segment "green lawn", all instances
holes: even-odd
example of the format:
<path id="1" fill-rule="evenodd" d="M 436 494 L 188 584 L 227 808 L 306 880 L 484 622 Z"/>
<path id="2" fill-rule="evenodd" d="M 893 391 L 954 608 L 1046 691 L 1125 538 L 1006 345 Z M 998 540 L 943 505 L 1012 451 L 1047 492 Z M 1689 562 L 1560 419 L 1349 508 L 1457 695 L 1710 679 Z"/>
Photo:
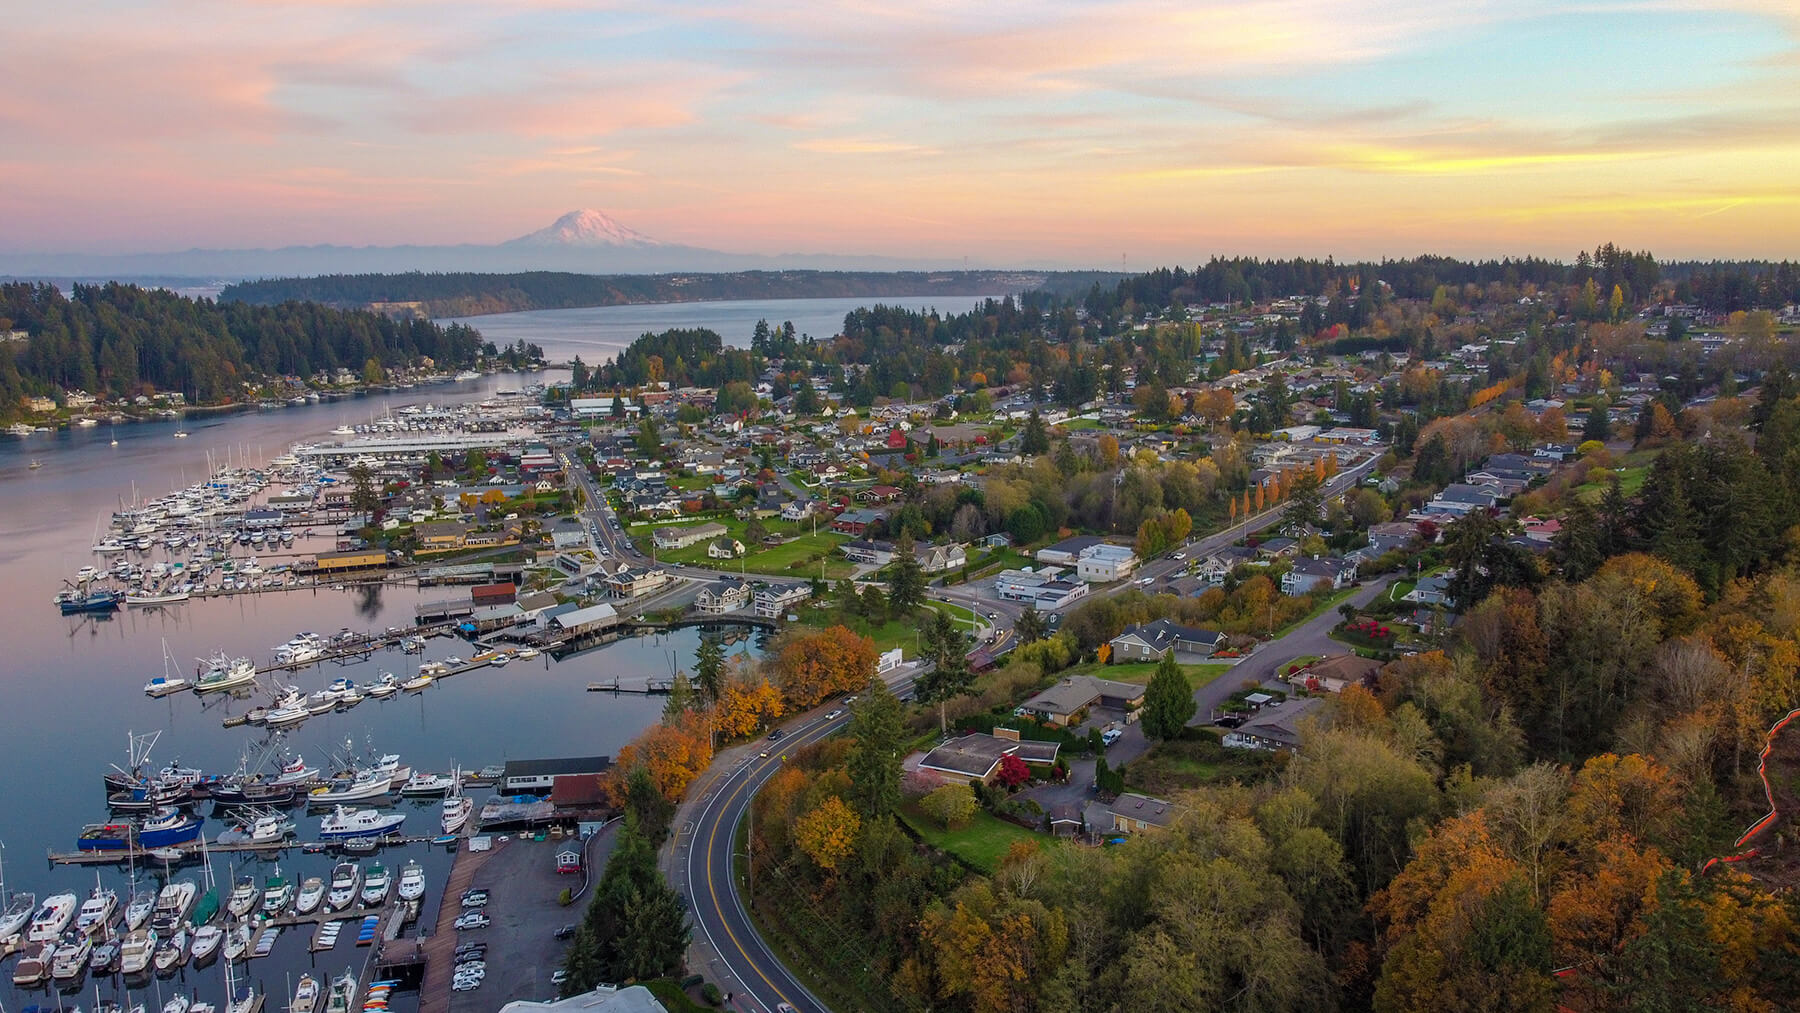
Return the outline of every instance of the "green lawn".
<path id="1" fill-rule="evenodd" d="M 907 658 L 917 658 L 929 617 L 920 615 L 888 620 L 876 625 L 863 617 L 849 614 L 836 606 L 825 609 L 804 608 L 799 611 L 800 624 L 821 629 L 842 624 L 856 633 L 871 637 L 878 652 L 884 652 L 895 647 L 902 648 Z M 928 608 L 959 610 L 966 616 L 968 610 L 936 602 L 927 603 Z"/>
<path id="2" fill-rule="evenodd" d="M 1111 680 L 1142 685 L 1147 685 L 1159 664 L 1155 662 L 1133 662 L 1114 664 L 1101 664 L 1096 662 L 1070 668 L 1066 674 L 1089 674 Z M 1187 678 L 1191 688 L 1196 690 L 1231 670 L 1234 666 L 1226 664 L 1191 664 L 1180 666 Z"/>
<path id="3" fill-rule="evenodd" d="M 990 874 L 1014 842 L 1024 840 L 1050 845 L 1058 840 L 1000 819 L 985 811 L 979 811 L 968 824 L 948 830 L 921 812 L 915 804 L 907 804 L 900 809 L 900 817 L 927 843 L 960 858 L 972 866 Z"/>
<path id="4" fill-rule="evenodd" d="M 1082 418 L 1075 418 L 1059 424 L 1059 427 L 1072 432 L 1088 430 L 1103 429 L 1108 428 L 1097 420 Z"/>
<path id="5" fill-rule="evenodd" d="M 793 523 L 768 518 L 762 522 L 768 533 L 798 537 L 777 547 L 763 547 L 746 536 L 747 521 L 727 515 L 699 520 L 690 523 L 714 522 L 724 525 L 731 536 L 745 543 L 748 552 L 741 562 L 743 570 L 751 573 L 809 577 L 819 576 L 819 562 L 824 561 L 824 578 L 830 580 L 853 573 L 854 565 L 835 551 L 849 536 L 821 529 L 815 536 L 811 522 Z M 712 560 L 707 554 L 707 543 L 703 542 L 680 549 L 655 552 L 658 561 L 719 569 L 727 572 L 739 570 L 740 560 Z M 688 525 L 655 522 L 630 525 L 629 532 L 641 551 L 651 553 L 651 534 L 656 527 Z"/>

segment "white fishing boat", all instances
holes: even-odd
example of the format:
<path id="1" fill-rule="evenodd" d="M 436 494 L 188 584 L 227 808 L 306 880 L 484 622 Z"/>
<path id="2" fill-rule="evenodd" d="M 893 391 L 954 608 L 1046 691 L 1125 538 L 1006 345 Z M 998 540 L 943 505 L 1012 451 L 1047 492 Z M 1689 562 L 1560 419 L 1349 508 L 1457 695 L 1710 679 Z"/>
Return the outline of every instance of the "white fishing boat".
<path id="1" fill-rule="evenodd" d="M 315 876 L 304 879 L 295 900 L 295 912 L 299 915 L 308 915 L 317 910 L 324 899 L 326 892 L 326 884 L 322 877 Z"/>
<path id="2" fill-rule="evenodd" d="M 459 832 L 467 823 L 474 809 L 474 801 L 463 794 L 463 778 L 459 767 L 452 770 L 452 784 L 449 794 L 443 801 L 440 808 L 440 823 L 444 834 L 454 834 Z"/>
<path id="3" fill-rule="evenodd" d="M 415 860 L 408 860 L 402 867 L 397 883 L 396 893 L 401 900 L 410 902 L 419 900 L 424 894 L 426 887 L 426 877 L 422 864 Z"/>
<path id="4" fill-rule="evenodd" d="M 274 785 L 282 786 L 303 784 L 316 778 L 319 772 L 318 768 L 306 765 L 302 756 L 296 755 L 293 759 L 284 764 L 275 778 L 270 782 Z"/>
<path id="5" fill-rule="evenodd" d="M 449 791 L 455 784 L 454 778 L 447 774 L 416 772 L 408 780 L 403 783 L 400 790 L 402 795 L 411 796 L 440 796 Z"/>
<path id="6" fill-rule="evenodd" d="M 194 690 L 202 694 L 233 689 L 253 684 L 257 676 L 256 664 L 248 657 L 229 658 L 221 652 L 208 659 L 201 659 L 206 669 L 194 681 Z"/>

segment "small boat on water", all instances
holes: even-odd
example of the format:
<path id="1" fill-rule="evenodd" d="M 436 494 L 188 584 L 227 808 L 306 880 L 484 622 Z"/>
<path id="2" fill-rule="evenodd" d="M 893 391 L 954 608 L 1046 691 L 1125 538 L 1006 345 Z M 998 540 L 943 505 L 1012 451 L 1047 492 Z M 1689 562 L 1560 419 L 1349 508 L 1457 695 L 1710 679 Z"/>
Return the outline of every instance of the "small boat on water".
<path id="1" fill-rule="evenodd" d="M 190 1013 L 192 1006 L 190 998 L 186 994 L 176 993 L 162 1006 L 162 1013 Z"/>
<path id="2" fill-rule="evenodd" d="M 376 862 L 367 872 L 360 895 L 361 904 L 365 907 L 375 907 L 384 904 L 392 886 L 391 872 L 383 865 Z"/>
<path id="3" fill-rule="evenodd" d="M 456 834 L 466 825 L 474 807 L 474 801 L 463 794 L 463 782 L 462 773 L 458 767 L 451 774 L 452 785 L 448 796 L 443 801 L 440 808 L 440 825 L 446 835 Z"/>
<path id="4" fill-rule="evenodd" d="M 362 691 L 369 697 L 378 698 L 384 698 L 392 695 L 398 691 L 399 683 L 396 677 L 390 672 L 383 672 L 377 680 L 364 687 Z"/>
<path id="5" fill-rule="evenodd" d="M 168 677 L 158 676 L 145 683 L 144 690 L 146 695 L 155 698 L 159 698 L 173 694 L 189 688 L 190 682 L 182 677 Z"/>
<path id="6" fill-rule="evenodd" d="M 153 961 L 156 971 L 160 973 L 169 973 L 186 962 L 187 955 L 188 933 L 185 928 L 178 928 L 174 934 L 158 943 L 154 952 Z"/>
<path id="7" fill-rule="evenodd" d="M 191 959 L 196 966 L 203 966 L 215 957 L 225 937 L 225 931 L 217 925 L 209 924 L 196 929 L 193 934 L 191 950 Z"/>
<path id="8" fill-rule="evenodd" d="M 337 911 L 348 907 L 357 897 L 362 877 L 360 867 L 356 862 L 341 862 L 334 867 L 326 902 L 330 910 Z"/>
<path id="9" fill-rule="evenodd" d="M 32 920 L 26 934 L 27 941 L 54 943 L 68 927 L 75 917 L 78 907 L 78 899 L 74 893 L 61 893 L 46 898 Z"/>
<path id="10" fill-rule="evenodd" d="M 84 596 L 79 595 L 58 601 L 61 612 L 65 615 L 87 613 L 116 612 L 123 597 L 122 593 L 115 591 L 102 589 L 91 591 Z"/>
<path id="11" fill-rule="evenodd" d="M 360 772 L 352 779 L 338 779 L 323 787 L 314 790 L 308 797 L 308 804 L 320 807 L 334 805 L 343 802 L 360 801 L 388 794 L 392 787 L 389 775 L 377 769 Z"/>
<path id="12" fill-rule="evenodd" d="M 313 1013 L 317 1005 L 319 996 L 319 987 L 317 981 L 309 974 L 303 974 L 299 980 L 290 1009 L 290 1013 Z"/>
<path id="13" fill-rule="evenodd" d="M 269 877 L 263 892 L 261 910 L 266 914 L 275 915 L 282 914 L 292 901 L 294 889 L 291 881 L 281 874 L 278 866 L 274 875 Z"/>
<path id="14" fill-rule="evenodd" d="M 248 922 L 242 922 L 233 929 L 228 934 L 223 945 L 225 956 L 228 962 L 235 962 L 243 959 L 249 951 L 255 931 Z"/>
<path id="15" fill-rule="evenodd" d="M 104 933 L 117 910 L 118 897 L 115 891 L 101 887 L 96 873 L 96 886 L 80 907 L 76 920 L 76 931 L 91 937 Z"/>
<path id="16" fill-rule="evenodd" d="M 140 974 L 148 968 L 158 941 L 156 931 L 147 927 L 128 933 L 121 944 L 120 959 L 120 971 L 127 976 Z"/>
<path id="17" fill-rule="evenodd" d="M 284 764 L 279 774 L 272 780 L 271 784 L 283 786 L 303 784 L 316 778 L 319 772 L 318 767 L 311 767 L 306 765 L 302 756 L 297 755 L 290 761 Z"/>
<path id="18" fill-rule="evenodd" d="M 344 974 L 333 980 L 330 992 L 325 1007 L 325 1013 L 351 1013 L 351 1008 L 355 1001 L 358 982 L 358 977 L 353 970 L 347 969 Z"/>
<path id="19" fill-rule="evenodd" d="M 541 652 L 535 647 L 527 646 L 520 649 L 517 653 L 517 658 L 521 660 L 527 660 L 538 657 Z"/>
<path id="20" fill-rule="evenodd" d="M 159 892 L 157 902 L 151 918 L 151 925 L 162 937 L 171 934 L 181 925 L 198 894 L 198 889 L 194 883 L 183 880 L 168 884 Z"/>
<path id="21" fill-rule="evenodd" d="M 434 679 L 433 674 L 422 672 L 417 676 L 401 683 L 399 687 L 403 691 L 414 692 L 421 691 L 430 686 Z"/>
<path id="22" fill-rule="evenodd" d="M 260 891 L 253 877 L 247 875 L 238 878 L 227 898 L 226 903 L 227 910 L 232 916 L 241 918 L 249 914 L 256 906 L 260 899 Z"/>
<path id="23" fill-rule="evenodd" d="M 257 938 L 251 950 L 251 956 L 258 958 L 268 956 L 281 932 L 281 927 L 277 925 L 264 928 Z"/>
<path id="24" fill-rule="evenodd" d="M 315 876 L 304 879 L 295 900 L 295 913 L 301 915 L 308 915 L 317 910 L 324 899 L 326 892 L 325 880 L 321 877 Z"/>
<path id="25" fill-rule="evenodd" d="M 402 785 L 400 793 L 406 796 L 440 796 L 449 791 L 456 783 L 450 775 L 421 772 L 417 772 Z"/>
<path id="26" fill-rule="evenodd" d="M 129 897 L 125 910 L 125 922 L 128 932 L 139 928 L 148 920 L 154 909 L 157 895 L 151 892 L 134 892 Z"/>
<path id="27" fill-rule="evenodd" d="M 207 668 L 195 679 L 194 690 L 202 694 L 229 690 L 254 683 L 256 678 L 256 665 L 249 657 L 228 658 L 223 652 L 203 661 Z"/>
<path id="28" fill-rule="evenodd" d="M 22 934 L 37 907 L 35 893 L 21 892 L 12 895 L 11 899 L 0 912 L 0 946 L 10 943 Z"/>
<path id="29" fill-rule="evenodd" d="M 426 879 L 423 865 L 415 860 L 408 860 L 402 867 L 396 890 L 399 899 L 410 902 L 419 900 L 424 894 L 426 887 Z"/>
<path id="30" fill-rule="evenodd" d="M 24 950 L 15 966 L 12 978 L 15 985 L 23 987 L 35 987 L 50 977 L 52 963 L 56 946 L 52 941 L 30 942 Z"/>
<path id="31" fill-rule="evenodd" d="M 94 947 L 89 960 L 89 972 L 97 975 L 110 974 L 116 966 L 120 957 L 121 943 L 115 940 L 109 940 L 99 944 Z"/>
<path id="32" fill-rule="evenodd" d="M 364 837 L 378 837 L 397 832 L 406 817 L 404 813 L 384 813 L 375 809 L 352 810 L 341 805 L 321 821 L 320 832 L 321 839 L 346 839 Z"/>
<path id="33" fill-rule="evenodd" d="M 93 947 L 93 939 L 85 933 L 72 933 L 52 952 L 52 978 L 59 983 L 71 982 L 83 976 L 87 970 Z"/>
<path id="34" fill-rule="evenodd" d="M 28 468 L 30 470 L 35 470 L 42 469 L 43 465 L 41 461 L 35 458 L 30 461 Z"/>

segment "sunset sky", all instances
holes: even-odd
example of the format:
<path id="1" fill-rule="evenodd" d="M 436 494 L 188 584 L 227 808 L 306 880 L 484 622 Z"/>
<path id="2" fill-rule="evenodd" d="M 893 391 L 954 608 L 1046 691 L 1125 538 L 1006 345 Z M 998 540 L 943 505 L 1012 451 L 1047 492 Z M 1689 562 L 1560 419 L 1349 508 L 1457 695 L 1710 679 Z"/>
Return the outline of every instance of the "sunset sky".
<path id="1" fill-rule="evenodd" d="M 0 250 L 112 252 L 301 244 L 490 243 L 533 231 L 570 209 L 593 206 L 662 241 L 753 253 L 819 252 L 1103 266 L 1195 263 L 1214 253 L 1361 256 L 1541 254 L 1565 259 L 1607 240 L 1667 257 L 1800 256 L 1800 3 L 1795 0 L 1519 0 L 988 2 L 701 3 L 627 0 L 93 0 L 15 5 L 7 14 L 6 79 L 0 98 Z"/>

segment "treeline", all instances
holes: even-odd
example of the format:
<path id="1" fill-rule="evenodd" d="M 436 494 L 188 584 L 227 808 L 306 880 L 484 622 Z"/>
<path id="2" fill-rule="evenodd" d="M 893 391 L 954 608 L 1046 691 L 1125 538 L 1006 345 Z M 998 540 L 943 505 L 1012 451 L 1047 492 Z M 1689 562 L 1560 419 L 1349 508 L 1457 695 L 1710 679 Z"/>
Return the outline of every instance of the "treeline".
<path id="1" fill-rule="evenodd" d="M 663 381 L 675 387 L 692 386 L 723 387 L 734 382 L 754 383 L 761 368 L 761 358 L 748 350 L 725 347 L 722 339 L 714 330 L 703 329 L 673 329 L 657 334 L 643 334 L 617 356 L 590 373 L 577 359 L 572 381 L 576 390 L 635 387 Z"/>
<path id="2" fill-rule="evenodd" d="M 1695 304 L 1708 311 L 1724 313 L 1762 309 L 1775 310 L 1800 301 L 1800 262 L 1730 261 L 1726 262 L 1684 262 L 1665 266 L 1665 273 L 1675 284 L 1676 301 Z"/>
<path id="3" fill-rule="evenodd" d="M 1060 290 L 1118 276 L 1091 272 L 946 271 L 942 272 L 842 272 L 794 270 L 707 274 L 595 275 L 544 271 L 507 274 L 445 273 L 364 274 L 258 280 L 233 284 L 223 289 L 220 299 L 268 306 L 295 299 L 348 308 L 415 302 L 423 316 L 439 318 L 541 309 L 745 299 L 968 296 L 1049 286 Z"/>
<path id="4" fill-rule="evenodd" d="M 11 408 L 26 394 L 50 395 L 60 389 L 81 389 L 103 397 L 126 397 L 149 391 L 178 392 L 196 403 L 214 403 L 242 396 L 244 382 L 272 376 L 308 377 L 319 371 L 346 367 L 361 376 L 371 361 L 385 368 L 412 365 L 427 357 L 441 368 L 472 364 L 485 349 L 479 332 L 463 325 L 439 326 L 427 321 L 396 321 L 370 312 L 341 310 L 303 301 L 263 306 L 188 298 L 163 290 L 121 284 L 75 285 L 68 295 L 51 285 L 13 283 L 0 285 L 0 331 L 19 329 L 30 337 L 0 359 L 0 405 Z"/>

